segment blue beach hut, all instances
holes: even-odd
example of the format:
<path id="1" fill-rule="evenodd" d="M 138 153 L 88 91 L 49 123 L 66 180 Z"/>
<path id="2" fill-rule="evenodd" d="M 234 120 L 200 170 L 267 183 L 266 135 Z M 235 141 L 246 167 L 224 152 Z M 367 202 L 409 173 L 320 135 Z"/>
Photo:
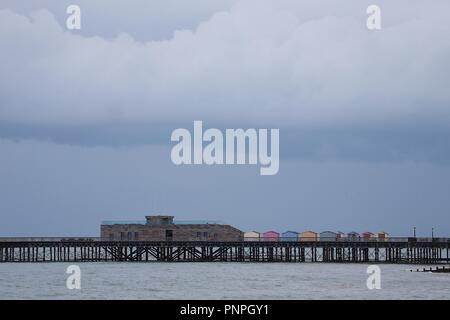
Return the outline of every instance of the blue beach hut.
<path id="1" fill-rule="evenodd" d="M 283 233 L 282 234 L 282 241 L 298 241 L 298 232 L 292 231 L 287 231 Z"/>

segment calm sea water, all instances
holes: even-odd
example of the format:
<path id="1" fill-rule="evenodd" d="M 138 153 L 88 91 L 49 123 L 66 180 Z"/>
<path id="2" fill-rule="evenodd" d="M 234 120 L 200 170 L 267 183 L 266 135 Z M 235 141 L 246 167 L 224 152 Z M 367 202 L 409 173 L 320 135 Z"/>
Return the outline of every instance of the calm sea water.
<path id="1" fill-rule="evenodd" d="M 366 286 L 367 275 L 366 270 L 368 265 L 358 264 L 330 264 L 248 263 L 79 263 L 81 270 L 81 290 L 69 290 L 66 286 L 66 269 L 70 264 L 60 263 L 11 264 L 13 263 L 0 264 L 0 299 L 354 299 L 450 299 L 450 274 L 422 273 L 410 272 L 409 269 L 419 267 L 404 265 L 381 265 L 381 290 L 368 290 Z"/>

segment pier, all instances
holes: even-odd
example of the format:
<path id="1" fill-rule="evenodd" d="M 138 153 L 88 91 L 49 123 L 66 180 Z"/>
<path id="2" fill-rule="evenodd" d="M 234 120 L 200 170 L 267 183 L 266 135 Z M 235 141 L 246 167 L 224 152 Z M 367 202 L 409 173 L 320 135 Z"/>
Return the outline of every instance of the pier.
<path id="1" fill-rule="evenodd" d="M 366 241 L 362 240 L 328 241 L 229 241 L 225 242 L 213 241 L 112 241 L 99 238 L 0 238 L 0 262 L 16 262 L 21 263 L 30 262 L 284 262 L 299 263 L 303 262 L 338 263 L 397 263 L 420 264 L 444 264 L 450 262 L 449 255 L 450 238 L 423 239 L 415 238 L 392 238 L 387 241 Z"/>

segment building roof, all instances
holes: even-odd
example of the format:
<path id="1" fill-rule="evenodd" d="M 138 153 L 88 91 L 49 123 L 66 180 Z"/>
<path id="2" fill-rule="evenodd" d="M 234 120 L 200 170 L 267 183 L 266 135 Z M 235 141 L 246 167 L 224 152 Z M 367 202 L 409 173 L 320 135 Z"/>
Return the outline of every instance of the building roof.
<path id="1" fill-rule="evenodd" d="M 148 222 L 147 221 L 139 220 L 108 220 L 100 222 L 103 225 L 113 225 L 117 224 L 122 225 L 131 224 L 144 225 Z M 225 224 L 225 223 L 221 221 L 209 220 L 177 220 L 172 223 L 174 224 L 184 225 L 187 224 Z"/>
<path id="2" fill-rule="evenodd" d="M 107 225 L 124 224 L 132 224 L 145 225 L 146 223 L 146 221 L 136 220 L 108 220 L 106 221 L 102 221 L 101 224 L 103 225 Z"/>
<path id="3" fill-rule="evenodd" d="M 147 215 L 149 216 L 145 216 L 145 218 L 155 217 L 162 218 L 174 218 L 174 216 L 168 215 Z"/>

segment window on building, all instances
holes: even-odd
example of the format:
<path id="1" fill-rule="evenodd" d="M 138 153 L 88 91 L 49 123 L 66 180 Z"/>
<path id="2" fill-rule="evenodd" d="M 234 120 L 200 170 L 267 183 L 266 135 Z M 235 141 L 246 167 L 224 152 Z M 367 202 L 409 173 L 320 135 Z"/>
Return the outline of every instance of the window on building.
<path id="1" fill-rule="evenodd" d="M 112 233 L 110 234 L 109 235 L 109 240 L 114 240 L 114 234 Z"/>
<path id="2" fill-rule="evenodd" d="M 120 234 L 120 240 L 124 240 L 125 238 L 125 234 L 126 233 L 122 232 Z"/>
<path id="3" fill-rule="evenodd" d="M 208 237 L 208 232 L 203 232 L 203 237 L 207 239 Z"/>
<path id="4" fill-rule="evenodd" d="M 127 235 L 127 240 L 132 240 L 132 232 L 128 232 Z"/>
<path id="5" fill-rule="evenodd" d="M 197 232 L 197 238 L 201 238 L 201 232 Z"/>
<path id="6" fill-rule="evenodd" d="M 215 232 L 213 236 L 215 240 L 218 238 L 218 234 L 216 233 Z"/>
<path id="7" fill-rule="evenodd" d="M 134 239 L 137 240 L 139 239 L 139 234 L 140 233 L 136 232 L 134 234 Z"/>

